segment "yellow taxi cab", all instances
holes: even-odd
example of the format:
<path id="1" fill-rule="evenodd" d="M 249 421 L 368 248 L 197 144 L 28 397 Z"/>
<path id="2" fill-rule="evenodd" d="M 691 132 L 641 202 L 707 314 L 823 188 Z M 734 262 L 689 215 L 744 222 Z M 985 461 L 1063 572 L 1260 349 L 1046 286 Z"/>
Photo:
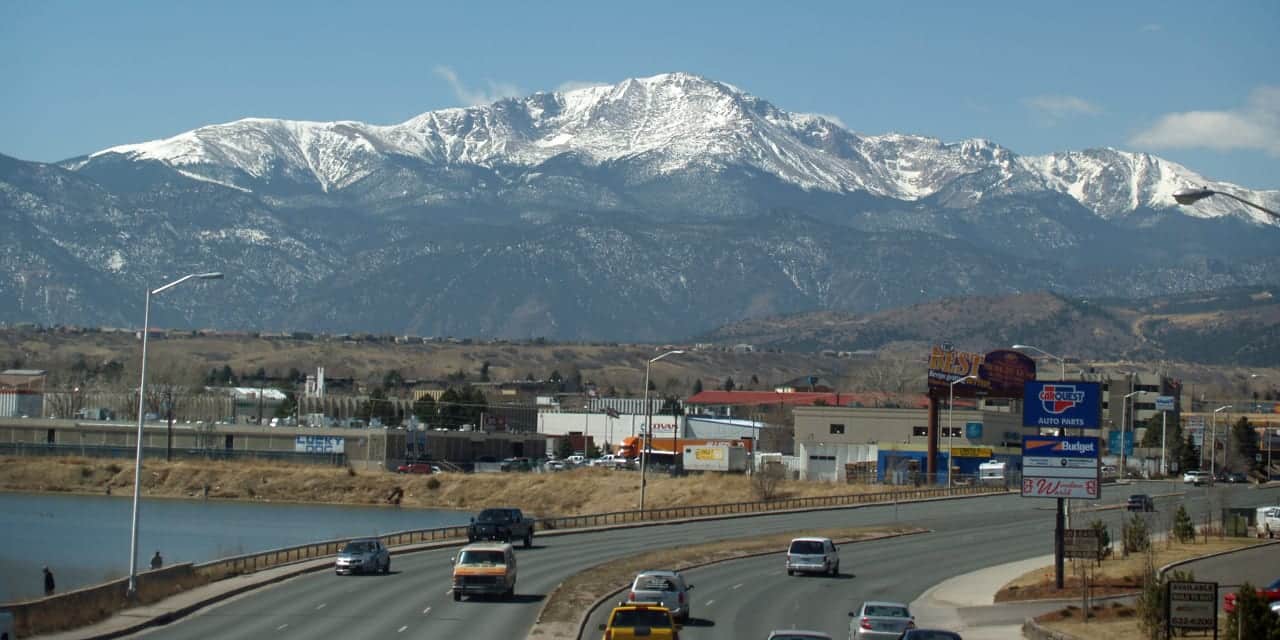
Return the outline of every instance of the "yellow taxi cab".
<path id="1" fill-rule="evenodd" d="M 679 640 L 680 625 L 676 624 L 669 608 L 657 603 L 632 602 L 622 603 L 613 609 L 606 624 L 599 625 L 600 630 L 604 631 L 603 640 L 632 640 L 638 638 L 646 640 Z"/>

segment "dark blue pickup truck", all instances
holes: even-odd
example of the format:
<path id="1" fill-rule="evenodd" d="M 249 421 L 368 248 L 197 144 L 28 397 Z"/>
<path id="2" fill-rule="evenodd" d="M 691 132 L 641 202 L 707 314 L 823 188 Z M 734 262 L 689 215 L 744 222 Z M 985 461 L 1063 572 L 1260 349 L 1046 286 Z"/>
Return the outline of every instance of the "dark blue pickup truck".
<path id="1" fill-rule="evenodd" d="M 531 547 L 534 533 L 534 521 L 530 518 L 525 517 L 520 509 L 510 508 L 492 508 L 481 511 L 478 516 L 472 519 L 467 531 L 468 541 L 473 542 L 477 540 L 500 540 L 506 542 L 512 542 L 516 540 L 522 540 L 525 548 Z"/>

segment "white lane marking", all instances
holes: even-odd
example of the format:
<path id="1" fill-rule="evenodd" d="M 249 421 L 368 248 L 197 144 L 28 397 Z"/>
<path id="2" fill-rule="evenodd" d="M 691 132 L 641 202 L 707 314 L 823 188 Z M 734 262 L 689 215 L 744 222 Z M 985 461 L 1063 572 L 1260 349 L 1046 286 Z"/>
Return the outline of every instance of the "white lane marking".
<path id="1" fill-rule="evenodd" d="M 288 627 L 288 623 L 280 625 L 276 630 L 281 631 Z"/>
<path id="2" fill-rule="evenodd" d="M 316 610 L 320 610 L 326 607 L 326 603 L 320 603 L 316 608 Z"/>
<path id="3" fill-rule="evenodd" d="M 739 583 L 732 586 L 731 589 L 735 590 L 740 588 L 744 585 L 741 583 Z"/>
<path id="4" fill-rule="evenodd" d="M 423 615 L 427 615 L 431 611 L 431 607 L 427 607 L 422 611 Z"/>
<path id="5" fill-rule="evenodd" d="M 406 629 L 407 631 L 408 626 L 406 625 L 407 626 L 403 626 L 396 632 L 399 633 L 403 633 Z"/>
<path id="6" fill-rule="evenodd" d="M 710 606 L 716 601 L 712 600 L 710 600 L 706 602 L 705 606 Z"/>

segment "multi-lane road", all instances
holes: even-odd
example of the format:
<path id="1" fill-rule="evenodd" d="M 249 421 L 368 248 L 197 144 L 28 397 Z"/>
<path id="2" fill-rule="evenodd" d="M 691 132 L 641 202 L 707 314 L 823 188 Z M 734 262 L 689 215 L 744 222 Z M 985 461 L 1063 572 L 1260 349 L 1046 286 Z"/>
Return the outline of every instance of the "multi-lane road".
<path id="1" fill-rule="evenodd" d="M 524 638 L 548 595 L 562 580 L 588 567 L 614 558 L 642 555 L 647 550 L 752 535 L 900 522 L 930 529 L 931 533 L 843 546 L 840 578 L 787 577 L 778 555 L 737 561 L 688 572 L 694 589 L 694 620 L 681 635 L 688 638 L 763 638 L 771 628 L 815 627 L 838 636 L 847 632 L 847 611 L 866 597 L 910 601 L 938 581 L 985 567 L 1052 552 L 1053 501 L 998 496 L 733 519 L 538 537 L 533 549 L 518 549 L 519 573 L 516 601 L 453 601 L 450 592 L 450 559 L 456 547 L 394 556 L 392 576 L 336 576 L 329 572 L 310 574 L 245 594 L 143 635 L 165 638 L 283 638 L 294 637 L 395 638 L 410 637 L 500 639 Z M 1280 502 L 1280 490 L 1219 486 L 1215 506 L 1249 506 Z M 1170 490 L 1187 491 L 1187 506 L 1197 512 L 1207 508 L 1206 489 L 1167 484 L 1148 484 L 1131 490 L 1158 494 Z M 1104 503 L 1122 502 L 1131 489 L 1106 488 Z M 595 612 L 586 637 L 596 637 L 600 612 Z M 1157 500 L 1161 510 L 1173 507 L 1174 499 Z M 1104 516 L 1118 524 L 1117 511 Z"/>

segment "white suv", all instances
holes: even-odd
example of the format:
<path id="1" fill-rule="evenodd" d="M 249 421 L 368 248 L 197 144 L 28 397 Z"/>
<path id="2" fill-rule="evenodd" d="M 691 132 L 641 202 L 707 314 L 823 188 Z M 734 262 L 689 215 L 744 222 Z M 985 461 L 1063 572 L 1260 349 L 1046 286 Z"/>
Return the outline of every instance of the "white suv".
<path id="1" fill-rule="evenodd" d="M 1187 471 L 1183 476 L 1183 482 L 1187 484 L 1192 484 L 1196 485 L 1205 484 L 1209 484 L 1213 481 L 1211 475 L 1205 471 L 1194 471 Z"/>
<path id="2" fill-rule="evenodd" d="M 797 572 L 808 573 L 823 573 L 835 576 L 839 574 L 839 568 L 840 560 L 838 550 L 830 538 L 806 537 L 793 539 L 790 544 L 786 556 L 786 569 L 788 575 L 793 575 Z"/>

